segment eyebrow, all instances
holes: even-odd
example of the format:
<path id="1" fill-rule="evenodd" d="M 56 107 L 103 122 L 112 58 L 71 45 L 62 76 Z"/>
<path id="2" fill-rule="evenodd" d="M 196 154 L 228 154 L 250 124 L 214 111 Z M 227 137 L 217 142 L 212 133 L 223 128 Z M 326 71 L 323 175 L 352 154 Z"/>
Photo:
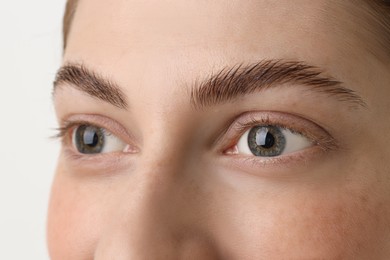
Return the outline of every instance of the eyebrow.
<path id="1" fill-rule="evenodd" d="M 56 76 L 53 85 L 53 96 L 55 95 L 56 91 L 60 86 L 64 84 L 68 84 L 78 90 L 88 94 L 92 97 L 96 98 L 111 104 L 116 107 L 123 109 L 127 109 L 128 105 L 125 94 L 122 91 L 120 87 L 116 83 L 109 79 L 104 77 L 97 73 L 89 69 L 85 66 L 81 64 L 76 64 L 70 63 L 61 67 L 56 74 Z"/>
<path id="2" fill-rule="evenodd" d="M 348 103 L 353 106 L 366 107 L 364 100 L 354 91 L 343 86 L 342 82 L 330 77 L 324 76 L 324 72 L 317 67 L 298 61 L 272 60 L 264 60 L 259 62 L 247 65 L 241 64 L 231 67 L 226 67 L 218 72 L 202 80 L 196 80 L 192 87 L 190 95 L 190 103 L 197 109 L 203 108 L 229 102 L 246 95 L 276 87 L 281 87 L 285 85 L 304 86 L 313 91 L 325 94 L 340 101 Z M 53 95 L 55 95 L 57 87 L 67 83 L 71 86 L 96 98 L 111 104 L 116 107 L 127 110 L 128 106 L 125 95 L 117 83 L 89 69 L 85 65 L 70 63 L 61 67 L 57 72 L 54 83 Z"/>
<path id="3" fill-rule="evenodd" d="M 196 81 L 191 91 L 191 102 L 193 106 L 199 109 L 210 106 L 235 100 L 238 97 L 276 87 L 291 85 L 305 86 L 310 90 L 325 94 L 343 102 L 346 102 L 354 106 L 366 107 L 364 100 L 354 91 L 343 86 L 342 82 L 332 77 L 328 77 L 324 76 L 324 72 L 317 67 L 298 61 L 272 60 L 264 60 L 259 62 L 247 65 L 241 64 L 231 67 L 227 67 L 210 76 L 205 80 Z"/>

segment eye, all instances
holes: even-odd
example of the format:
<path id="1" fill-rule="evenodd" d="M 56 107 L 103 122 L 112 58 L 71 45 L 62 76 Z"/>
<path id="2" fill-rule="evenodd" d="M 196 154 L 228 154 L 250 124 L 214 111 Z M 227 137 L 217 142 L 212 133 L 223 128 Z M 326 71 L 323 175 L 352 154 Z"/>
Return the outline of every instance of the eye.
<path id="1" fill-rule="evenodd" d="M 236 153 L 243 154 L 254 155 L 260 157 L 274 157 L 295 152 L 309 147 L 313 144 L 309 139 L 301 134 L 293 132 L 292 130 L 276 126 L 268 125 L 260 125 L 251 128 L 242 135 L 239 140 L 236 147 Z"/>
<path id="2" fill-rule="evenodd" d="M 77 151 L 83 154 L 92 154 L 107 153 L 112 152 L 125 151 L 128 145 L 116 136 L 109 132 L 103 128 L 91 125 L 82 124 L 78 126 L 73 130 L 72 139 L 73 146 L 77 149 Z"/>

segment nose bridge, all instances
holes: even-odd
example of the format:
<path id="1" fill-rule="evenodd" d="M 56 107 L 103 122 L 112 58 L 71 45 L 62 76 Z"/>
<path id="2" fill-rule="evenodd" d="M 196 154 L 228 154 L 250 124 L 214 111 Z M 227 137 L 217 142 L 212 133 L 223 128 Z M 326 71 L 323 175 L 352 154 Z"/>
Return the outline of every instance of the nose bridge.
<path id="1" fill-rule="evenodd" d="M 120 185 L 121 189 L 117 191 L 116 203 L 110 224 L 104 232 L 96 248 L 95 259 L 156 259 L 193 259 L 192 256 L 198 256 L 202 259 L 215 259 L 215 251 L 211 245 L 210 238 L 205 232 L 205 227 L 199 224 L 199 219 L 201 215 L 198 196 L 201 196 L 197 188 L 199 184 L 194 176 L 187 172 L 184 155 L 178 151 L 177 144 L 167 138 L 160 140 L 167 135 L 161 132 L 148 139 L 152 141 L 146 143 L 138 161 L 136 169 L 126 181 Z M 153 147 L 153 141 L 160 144 L 158 148 Z"/>
<path id="2" fill-rule="evenodd" d="M 115 208 L 112 209 L 110 223 L 102 235 L 96 249 L 95 259 L 129 259 L 169 259 L 159 257 L 164 255 L 172 257 L 177 247 L 177 234 L 178 226 L 180 222 L 180 206 L 174 193 L 175 189 L 175 181 L 166 172 L 171 172 L 173 168 L 162 165 L 155 167 L 160 163 L 158 161 L 147 167 L 141 166 L 137 172 L 133 173 L 133 177 L 121 184 L 121 188 L 117 192 L 115 204 Z"/>
<path id="3" fill-rule="evenodd" d="M 127 185 L 127 189 L 121 192 L 121 200 L 116 206 L 115 211 L 106 230 L 104 230 L 96 247 L 94 259 L 98 260 L 103 259 L 182 259 L 218 259 L 217 252 L 212 242 L 212 238 L 207 231 L 207 225 L 203 225 L 199 220 L 203 219 L 197 199 L 191 199 L 197 196 L 193 191 L 191 184 L 172 178 L 160 178 L 169 167 L 160 167 L 158 172 L 143 171 L 142 175 L 150 174 L 150 178 L 138 178 L 131 181 L 137 182 Z"/>
<path id="4" fill-rule="evenodd" d="M 184 121 L 178 115 L 168 118 L 169 111 L 163 115 L 157 116 L 152 120 L 154 123 L 145 127 L 143 143 L 140 153 L 140 159 L 137 163 L 139 169 L 136 174 L 141 176 L 145 180 L 149 180 L 151 186 L 155 182 L 159 183 L 163 182 L 165 186 L 159 185 L 156 187 L 161 189 L 179 181 L 184 181 L 186 177 L 189 177 L 194 156 L 194 152 L 193 143 L 194 137 L 191 132 L 191 125 L 181 123 Z"/>

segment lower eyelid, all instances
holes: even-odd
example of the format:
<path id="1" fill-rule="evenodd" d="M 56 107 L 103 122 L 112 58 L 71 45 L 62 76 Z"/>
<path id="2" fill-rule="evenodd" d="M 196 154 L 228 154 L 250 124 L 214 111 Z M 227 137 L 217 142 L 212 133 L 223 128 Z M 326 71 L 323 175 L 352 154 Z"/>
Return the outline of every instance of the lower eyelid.
<path id="1" fill-rule="evenodd" d="M 309 167 L 317 167 L 319 163 L 324 162 L 324 156 L 330 151 L 325 151 L 316 145 L 315 145 L 306 149 L 277 157 L 268 157 L 270 158 L 241 155 L 226 155 L 219 158 L 221 166 L 222 164 L 228 170 L 238 174 L 243 173 L 258 177 L 275 179 L 280 178 L 297 178 L 302 174 L 310 172 L 306 169 Z M 304 166 L 306 170 L 302 170 Z"/>
<path id="2" fill-rule="evenodd" d="M 85 175 L 89 175 L 94 176 L 98 175 L 113 176 L 122 170 L 127 170 L 123 172 L 125 172 L 134 164 L 133 161 L 136 157 L 126 155 L 128 154 L 118 152 L 114 153 L 87 155 L 77 153 L 70 147 L 64 147 L 63 151 L 63 155 L 66 161 L 67 166 L 75 169 L 78 176 Z"/>

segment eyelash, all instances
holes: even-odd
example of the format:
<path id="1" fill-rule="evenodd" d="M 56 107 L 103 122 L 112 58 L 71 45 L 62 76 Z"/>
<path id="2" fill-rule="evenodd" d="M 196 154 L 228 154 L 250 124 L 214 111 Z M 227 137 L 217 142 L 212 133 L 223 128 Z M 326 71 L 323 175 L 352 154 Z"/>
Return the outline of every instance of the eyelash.
<path id="1" fill-rule="evenodd" d="M 109 132 L 105 128 L 93 123 L 91 123 L 87 121 L 64 121 L 63 124 L 64 125 L 60 127 L 55 129 L 56 133 L 57 132 L 53 137 L 55 139 L 59 139 L 63 142 L 67 141 L 66 139 L 72 137 L 70 136 L 69 136 L 72 131 L 71 130 L 79 126 L 84 125 L 88 125 L 97 127 L 102 128 L 103 132 L 105 133 Z"/>
<path id="2" fill-rule="evenodd" d="M 59 139 L 65 147 L 69 148 L 73 141 L 74 130 L 82 125 L 86 125 L 94 127 L 101 129 L 103 134 L 107 136 L 114 135 L 130 146 L 134 151 L 138 150 L 134 142 L 135 138 L 131 135 L 118 123 L 116 121 L 103 116 L 92 114 L 87 115 L 74 115 L 70 116 L 67 120 L 63 120 L 60 127 L 55 129 L 56 133 L 53 137 L 55 139 Z M 67 150 L 73 152 L 70 154 L 76 155 L 80 157 L 98 157 L 100 154 L 89 155 L 75 152 L 69 149 Z M 110 155 L 107 152 L 106 155 Z"/>
<path id="3" fill-rule="evenodd" d="M 289 116 L 285 115 L 281 116 L 283 114 L 278 112 L 248 112 L 247 114 L 241 115 L 232 123 L 230 123 L 230 127 L 224 132 L 222 136 L 232 136 L 228 141 L 222 153 L 226 155 L 226 150 L 230 149 L 236 145 L 239 139 L 245 132 L 254 127 L 261 125 L 270 125 L 278 127 L 282 129 L 286 129 L 294 133 L 299 134 L 307 138 L 313 142 L 313 145 L 319 147 L 321 150 L 326 151 L 334 150 L 338 148 L 337 142 L 326 130 L 319 126 L 314 123 L 310 123 L 306 120 L 297 116 Z M 300 127 L 292 126 L 285 122 L 285 118 L 289 118 L 291 117 L 307 123 L 304 125 L 316 125 L 311 127 L 304 127 L 301 125 Z M 313 133 L 304 128 L 318 128 L 322 132 L 321 137 L 317 136 Z M 283 119 L 270 119 L 273 117 L 280 117 Z M 230 135 L 229 132 L 234 132 Z M 267 115 L 261 115 L 264 113 Z"/>
<path id="4" fill-rule="evenodd" d="M 57 132 L 53 137 L 53 138 L 58 139 L 65 139 L 63 138 L 67 137 L 68 133 L 73 127 L 83 124 L 82 122 L 70 122 L 66 121 L 64 124 L 64 126 L 57 128 L 54 130 Z M 86 123 L 85 121 L 84 123 Z"/>
<path id="5" fill-rule="evenodd" d="M 315 146 L 323 151 L 334 150 L 338 148 L 336 140 L 325 130 L 321 127 L 305 119 L 299 117 L 277 112 L 248 112 L 238 116 L 225 130 L 215 144 L 217 147 L 221 147 L 220 153 L 226 157 L 232 157 L 233 155 L 227 152 L 238 144 L 238 141 L 246 131 L 256 126 L 263 125 L 270 125 L 290 130 L 291 132 L 299 134 L 307 138 L 313 142 L 313 146 Z M 90 120 L 84 116 L 77 120 L 67 120 L 62 122 L 62 126 L 56 129 L 57 133 L 53 138 L 60 139 L 63 144 L 67 146 L 70 146 L 72 142 L 72 133 L 74 129 L 81 125 L 88 125 L 98 127 L 107 133 L 112 133 L 116 135 L 116 131 L 112 131 L 103 124 L 95 123 L 99 120 Z M 246 161 L 244 162 L 258 163 L 262 164 L 267 161 L 276 163 L 281 161 L 282 157 L 291 157 L 291 155 L 281 155 L 280 157 L 266 158 L 256 158 L 256 156 L 237 154 L 235 158 L 239 158 Z M 72 154 L 80 158 L 91 158 L 91 155 L 78 153 L 73 151 Z M 313 128 L 322 134 L 314 134 Z M 92 156 L 106 156 L 106 155 L 97 154 Z"/>

